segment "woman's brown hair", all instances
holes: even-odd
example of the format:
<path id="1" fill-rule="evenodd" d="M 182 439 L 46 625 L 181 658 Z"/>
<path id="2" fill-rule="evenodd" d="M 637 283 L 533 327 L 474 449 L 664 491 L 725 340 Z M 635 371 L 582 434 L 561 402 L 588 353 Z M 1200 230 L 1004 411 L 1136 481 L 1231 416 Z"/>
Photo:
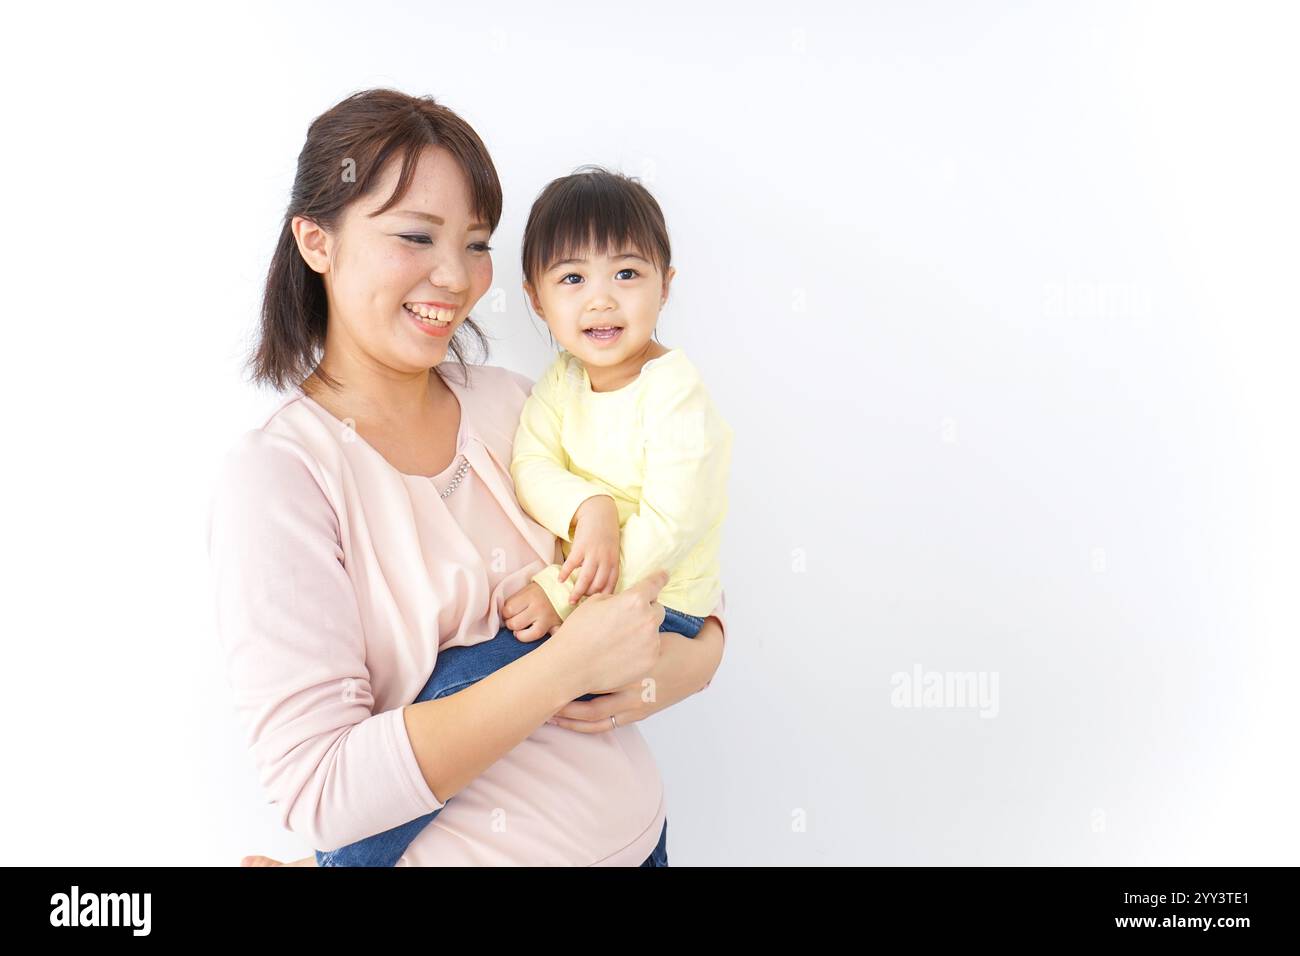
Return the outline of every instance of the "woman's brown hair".
<path id="1" fill-rule="evenodd" d="M 502 190 L 495 167 L 481 139 L 463 119 L 428 96 L 417 97 L 388 89 L 369 89 L 351 95 L 312 121 L 298 159 L 291 196 L 268 272 L 262 304 L 259 340 L 247 364 L 254 382 L 282 390 L 289 385 L 299 385 L 312 371 L 329 388 L 338 384 L 316 366 L 325 343 L 327 304 L 323 280 L 302 258 L 292 232 L 292 218 L 302 216 L 329 230 L 336 228 L 347 205 L 373 192 L 387 163 L 400 154 L 402 166 L 395 192 L 375 215 L 392 207 L 407 192 L 422 150 L 430 146 L 444 146 L 460 164 L 470 183 L 475 211 L 495 233 L 502 212 Z M 471 318 L 461 324 L 486 359 L 488 348 L 486 336 Z M 467 375 L 463 337 L 459 328 L 449 349 Z"/>

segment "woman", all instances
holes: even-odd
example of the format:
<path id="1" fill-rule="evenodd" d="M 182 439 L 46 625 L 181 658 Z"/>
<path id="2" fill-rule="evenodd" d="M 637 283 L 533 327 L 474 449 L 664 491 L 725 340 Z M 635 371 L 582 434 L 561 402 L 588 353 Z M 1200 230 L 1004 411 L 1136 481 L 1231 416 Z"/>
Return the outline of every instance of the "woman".
<path id="1" fill-rule="evenodd" d="M 660 633 L 662 572 L 616 595 L 591 595 L 536 649 L 452 696 L 411 704 L 434 668 L 439 650 L 491 639 L 502 626 L 502 604 L 559 554 L 556 539 L 519 509 L 509 475 L 511 441 L 530 380 L 504 368 L 465 365 L 463 338 L 484 339 L 468 314 L 493 281 L 488 240 L 499 222 L 502 195 L 494 167 L 478 136 L 457 115 L 427 99 L 376 89 L 351 96 L 313 122 L 299 160 L 290 204 L 268 277 L 260 339 L 252 363 L 255 380 L 293 391 L 262 426 L 245 434 L 227 456 L 214 498 L 210 534 L 220 633 L 234 695 L 264 787 L 286 826 L 323 851 L 378 833 L 445 806 L 396 865 L 666 865 L 666 813 L 657 766 L 634 723 L 707 686 L 722 656 L 722 602 L 695 639 Z M 245 865 L 274 865 L 276 861 L 250 856 Z"/>

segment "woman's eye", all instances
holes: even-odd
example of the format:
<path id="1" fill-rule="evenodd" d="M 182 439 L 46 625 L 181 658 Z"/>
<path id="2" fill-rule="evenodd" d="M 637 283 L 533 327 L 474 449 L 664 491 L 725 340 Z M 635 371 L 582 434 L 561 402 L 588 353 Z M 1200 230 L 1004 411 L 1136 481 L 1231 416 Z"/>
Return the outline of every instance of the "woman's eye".
<path id="1" fill-rule="evenodd" d="M 626 268 L 619 271 L 616 275 L 621 275 L 624 273 L 630 273 L 633 275 L 628 277 L 630 278 L 638 274 L 635 269 L 630 268 Z"/>
<path id="2" fill-rule="evenodd" d="M 403 234 L 398 237 L 414 244 L 424 245 L 433 244 L 429 236 L 422 234 Z M 493 247 L 484 242 L 475 242 L 470 245 L 470 249 L 476 252 L 483 253 L 490 251 Z"/>

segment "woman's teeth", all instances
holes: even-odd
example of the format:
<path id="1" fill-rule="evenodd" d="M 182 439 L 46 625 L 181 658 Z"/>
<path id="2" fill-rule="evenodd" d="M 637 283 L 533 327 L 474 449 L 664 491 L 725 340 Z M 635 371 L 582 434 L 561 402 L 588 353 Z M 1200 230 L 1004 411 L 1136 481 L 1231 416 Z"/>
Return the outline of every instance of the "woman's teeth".
<path id="1" fill-rule="evenodd" d="M 453 321 L 455 314 L 453 310 L 437 308 L 431 308 L 421 305 L 415 305 L 404 302 L 403 307 L 424 322 L 437 327 L 445 327 Z"/>

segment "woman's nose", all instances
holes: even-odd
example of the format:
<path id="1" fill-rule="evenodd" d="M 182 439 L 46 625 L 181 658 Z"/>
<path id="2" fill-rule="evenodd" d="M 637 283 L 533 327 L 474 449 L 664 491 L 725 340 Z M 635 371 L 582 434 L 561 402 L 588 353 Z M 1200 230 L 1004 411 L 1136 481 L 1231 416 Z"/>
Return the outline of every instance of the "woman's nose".
<path id="1" fill-rule="evenodd" d="M 458 256 L 452 255 L 444 255 L 439 257 L 430 273 L 430 280 L 437 287 L 446 289 L 450 292 L 457 294 L 463 293 L 468 287 L 468 272 Z"/>

